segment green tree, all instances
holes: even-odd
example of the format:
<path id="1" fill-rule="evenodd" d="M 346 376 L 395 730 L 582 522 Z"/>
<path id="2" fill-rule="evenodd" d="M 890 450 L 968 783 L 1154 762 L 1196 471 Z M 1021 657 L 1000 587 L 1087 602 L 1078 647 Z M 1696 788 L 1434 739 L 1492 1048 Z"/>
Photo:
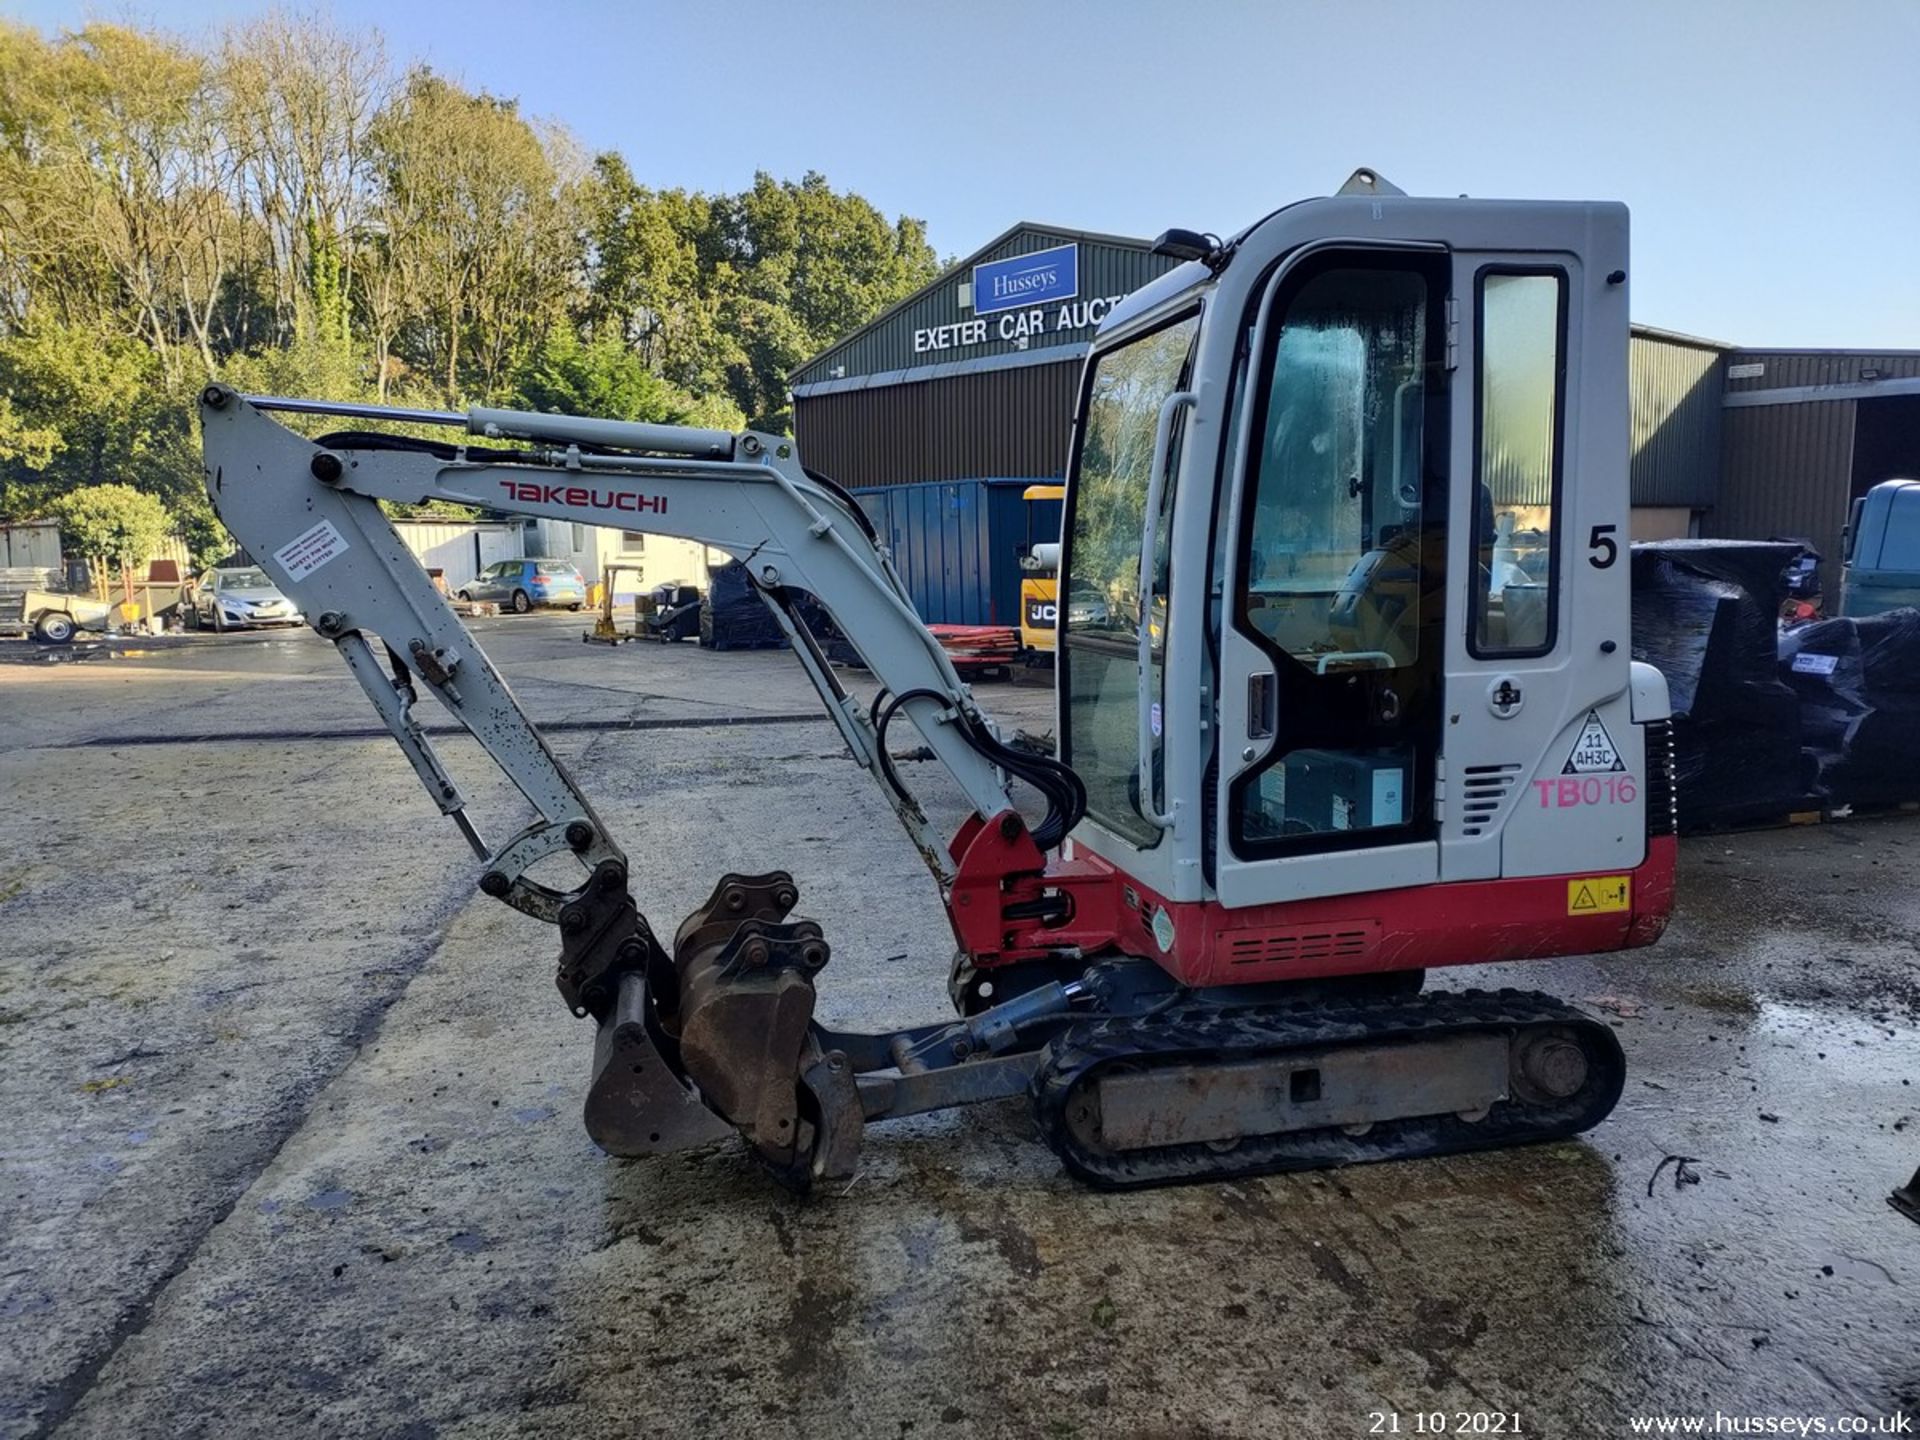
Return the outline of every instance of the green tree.
<path id="1" fill-rule="evenodd" d="M 353 292 L 354 238 L 361 233 L 371 198 L 369 128 L 393 83 L 379 33 L 341 28 L 317 17 L 276 10 L 234 26 L 223 38 L 217 61 L 224 137 L 236 154 L 236 204 L 252 219 L 258 235 L 266 315 L 256 338 L 276 345 L 311 336 L 347 335 L 345 298 Z"/>
<path id="2" fill-rule="evenodd" d="M 99 484 L 129 484 L 159 497 L 175 513 L 188 544 L 198 553 L 218 542 L 220 531 L 207 500 L 193 419 L 196 382 L 190 374 L 169 382 L 152 350 L 135 338 L 99 335 L 82 327 L 46 323 L 0 340 L 0 393 L 8 397 L 16 426 L 41 438 L 32 451 L 0 456 L 0 519 L 26 519 L 47 512 L 60 494 Z"/>
<path id="3" fill-rule="evenodd" d="M 741 360 L 737 339 L 721 326 L 721 299 L 730 289 L 731 267 L 718 266 L 720 236 L 713 199 L 681 190 L 652 191 L 636 182 L 623 156 L 609 152 L 595 158 L 591 173 L 578 189 L 578 205 L 584 218 L 582 242 L 585 293 L 577 311 L 582 330 L 594 338 L 615 336 L 633 348 L 650 368 L 694 394 L 723 391 L 729 366 Z"/>
<path id="4" fill-rule="evenodd" d="M 737 279 L 722 302 L 725 325 L 736 338 L 741 358 L 729 368 L 728 389 L 757 428 L 787 429 L 786 377 L 798 364 L 935 277 L 940 267 L 920 221 L 904 217 L 890 223 L 872 204 L 856 194 L 835 192 L 824 176 L 810 171 L 800 182 L 780 181 L 760 172 L 750 190 L 719 207 L 720 260 Z"/>
<path id="5" fill-rule="evenodd" d="M 87 557 L 98 583 L 105 581 L 110 563 L 117 561 L 123 571 L 148 558 L 163 545 L 175 527 L 166 507 L 155 497 L 123 484 L 103 484 L 78 488 L 59 498 L 52 507 L 68 547 Z"/>
<path id="6" fill-rule="evenodd" d="M 204 494 L 193 397 L 208 376 L 224 376 L 243 388 L 446 407 L 478 399 L 723 426 L 785 427 L 785 377 L 796 364 L 924 283 L 937 267 L 919 221 L 895 219 L 812 173 L 795 183 L 762 174 L 738 196 L 649 188 L 611 151 L 587 164 L 563 129 L 528 121 L 512 99 L 472 92 L 422 67 L 395 72 L 378 36 L 276 11 L 204 45 L 129 24 L 94 23 L 52 36 L 0 18 L 0 518 L 32 516 L 77 487 L 123 483 L 163 499 L 199 552 L 224 543 Z"/>
<path id="7" fill-rule="evenodd" d="M 64 443 L 58 431 L 50 428 L 27 425 L 14 411 L 12 397 L 0 393 L 0 466 L 17 463 L 29 471 L 43 470 Z"/>
<path id="8" fill-rule="evenodd" d="M 638 354 L 613 335 L 583 342 L 570 329 L 556 328 L 520 372 L 516 388 L 519 405 L 535 410 L 627 420 L 737 430 L 744 427 L 744 418 L 726 396 L 694 397 L 653 372 Z"/>
<path id="9" fill-rule="evenodd" d="M 13 197 L 10 220 L 17 230 L 12 242 L 59 306 L 59 318 L 134 335 L 149 345 L 170 377 L 197 350 L 204 374 L 211 373 L 223 293 L 242 239 L 228 198 L 233 153 L 219 132 L 217 92 L 208 60 L 182 43 L 124 26 L 92 23 L 48 46 L 7 37 L 8 98 L 4 103 L 4 187 Z"/>
<path id="10" fill-rule="evenodd" d="M 491 396 L 558 315 L 565 296 L 573 238 L 559 204 L 559 176 L 547 145 L 509 99 L 470 94 L 422 67 L 375 120 L 370 134 L 377 180 L 382 191 L 380 268 L 369 281 L 390 286 L 405 317 L 394 344 L 413 363 L 437 375 L 449 403 L 471 394 Z"/>

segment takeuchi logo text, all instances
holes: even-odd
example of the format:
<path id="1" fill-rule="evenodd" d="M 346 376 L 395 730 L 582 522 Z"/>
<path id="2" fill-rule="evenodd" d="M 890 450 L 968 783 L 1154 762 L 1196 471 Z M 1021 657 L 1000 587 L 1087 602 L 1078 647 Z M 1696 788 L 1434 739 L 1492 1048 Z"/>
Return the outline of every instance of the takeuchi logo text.
<path id="1" fill-rule="evenodd" d="M 550 484 L 509 479 L 499 482 L 510 498 L 516 502 L 662 515 L 667 512 L 667 497 L 622 490 L 604 490 L 576 485 Z"/>

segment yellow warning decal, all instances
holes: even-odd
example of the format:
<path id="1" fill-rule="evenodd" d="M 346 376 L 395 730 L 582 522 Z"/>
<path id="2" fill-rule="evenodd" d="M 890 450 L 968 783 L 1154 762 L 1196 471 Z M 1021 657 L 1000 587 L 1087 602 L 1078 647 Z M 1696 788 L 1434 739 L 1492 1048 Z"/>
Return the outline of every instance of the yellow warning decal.
<path id="1" fill-rule="evenodd" d="M 1569 915 L 1579 915 L 1628 911 L 1630 907 L 1630 875 L 1615 875 L 1572 880 L 1568 881 L 1567 911 Z"/>

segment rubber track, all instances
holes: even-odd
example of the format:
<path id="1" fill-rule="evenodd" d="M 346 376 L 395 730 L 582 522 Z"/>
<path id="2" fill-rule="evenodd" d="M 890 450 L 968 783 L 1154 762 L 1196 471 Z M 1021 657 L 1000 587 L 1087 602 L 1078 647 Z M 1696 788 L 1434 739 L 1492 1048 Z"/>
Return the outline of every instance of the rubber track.
<path id="1" fill-rule="evenodd" d="M 1554 997 L 1530 991 L 1444 992 L 1341 1003 L 1235 1008 L 1195 1005 L 1145 1019 L 1090 1022 L 1064 1031 L 1050 1042 L 1031 1089 L 1042 1134 L 1074 1176 L 1101 1189 L 1123 1189 L 1240 1178 L 1283 1172 L 1457 1153 L 1565 1138 L 1587 1130 L 1607 1117 L 1620 1096 L 1626 1074 L 1623 1054 L 1613 1029 Z M 1064 1118 L 1074 1091 L 1111 1064 L 1136 1069 L 1157 1064 L 1230 1063 L 1343 1045 L 1440 1039 L 1452 1035 L 1535 1026 L 1565 1027 L 1575 1033 L 1590 1063 L 1587 1084 L 1569 1100 L 1544 1106 L 1504 1100 L 1476 1123 L 1450 1115 L 1380 1122 L 1358 1137 L 1336 1127 L 1244 1139 L 1230 1151 L 1199 1142 L 1124 1152 L 1088 1150 L 1075 1139 Z"/>

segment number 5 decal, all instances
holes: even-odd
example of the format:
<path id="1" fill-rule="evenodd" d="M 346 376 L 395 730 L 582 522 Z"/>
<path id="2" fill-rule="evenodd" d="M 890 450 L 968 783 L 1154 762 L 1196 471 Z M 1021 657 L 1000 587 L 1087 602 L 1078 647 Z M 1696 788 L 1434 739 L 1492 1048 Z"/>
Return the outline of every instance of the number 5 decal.
<path id="1" fill-rule="evenodd" d="M 1589 541 L 1589 563 L 1596 569 L 1604 570 L 1613 566 L 1618 557 L 1618 544 L 1612 537 L 1617 525 L 1593 525 Z"/>

